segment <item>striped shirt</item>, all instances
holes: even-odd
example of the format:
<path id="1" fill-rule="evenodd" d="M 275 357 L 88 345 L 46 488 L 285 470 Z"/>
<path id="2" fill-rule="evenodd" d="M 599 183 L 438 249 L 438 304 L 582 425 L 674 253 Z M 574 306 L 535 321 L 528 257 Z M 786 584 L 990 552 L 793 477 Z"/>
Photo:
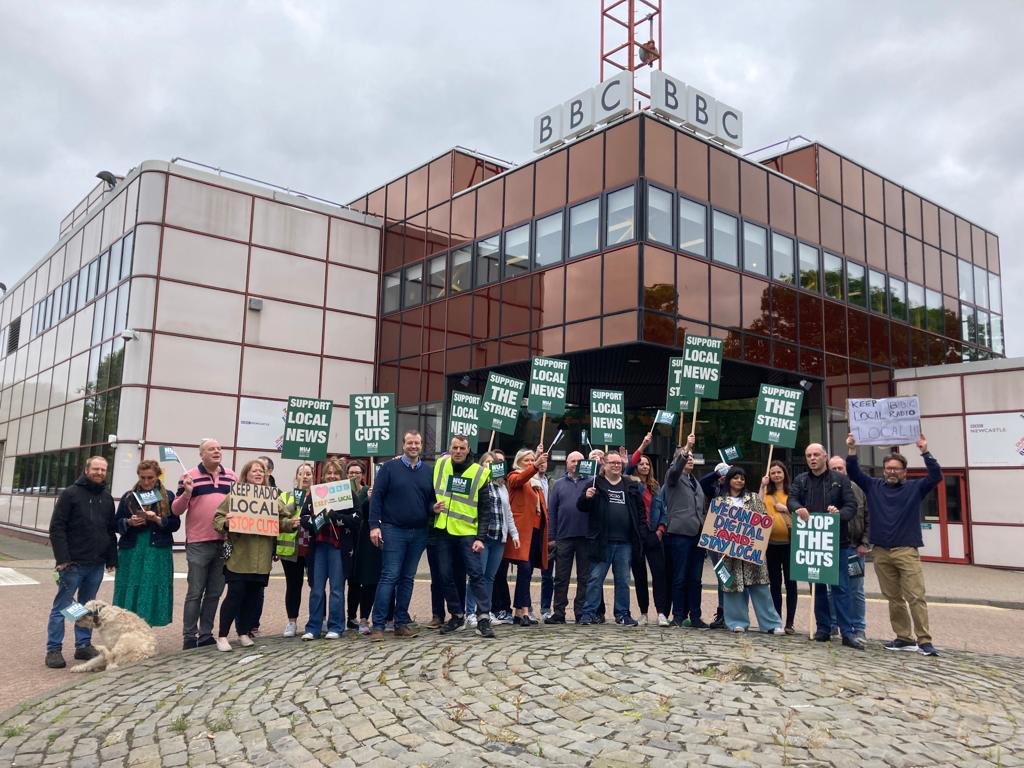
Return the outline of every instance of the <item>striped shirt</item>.
<path id="1" fill-rule="evenodd" d="M 193 481 L 192 492 L 190 496 L 183 494 L 183 484 L 179 481 L 178 490 L 171 507 L 173 513 L 179 515 L 187 514 L 185 522 L 187 544 L 220 540 L 224 536 L 214 529 L 213 520 L 217 508 L 230 491 L 231 487 L 237 480 L 236 473 L 220 465 L 215 474 L 209 473 L 201 463 L 187 472 Z"/>

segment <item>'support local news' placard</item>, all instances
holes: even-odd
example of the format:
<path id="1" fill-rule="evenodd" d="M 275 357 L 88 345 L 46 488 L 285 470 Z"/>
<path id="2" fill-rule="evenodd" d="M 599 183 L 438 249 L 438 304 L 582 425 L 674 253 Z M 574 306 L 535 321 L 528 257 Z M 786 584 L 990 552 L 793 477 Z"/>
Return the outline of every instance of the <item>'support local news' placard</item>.
<path id="1" fill-rule="evenodd" d="M 320 461 L 325 460 L 330 432 L 330 425 L 333 412 L 333 400 L 292 396 L 288 399 L 285 425 L 284 440 L 281 449 L 282 458 L 303 460 Z"/>
<path id="2" fill-rule="evenodd" d="M 693 335 L 686 335 L 681 376 L 682 395 L 700 397 L 704 399 L 718 399 L 724 344 L 724 339 Z"/>
<path id="3" fill-rule="evenodd" d="M 620 391 L 593 389 L 591 393 L 591 435 L 595 444 L 620 445 L 625 444 L 625 423 L 624 392 Z"/>
<path id="4" fill-rule="evenodd" d="M 469 439 L 472 447 L 477 440 L 479 431 L 478 425 L 481 399 L 480 395 L 457 391 L 453 391 L 451 400 L 448 436 L 448 442 L 454 435 L 461 435 Z"/>
<path id="5" fill-rule="evenodd" d="M 920 418 L 921 414 L 919 401 L 917 395 L 879 399 L 863 398 L 852 398 L 847 400 L 850 430 L 859 445 L 897 446 L 914 443 L 920 436 L 921 432 Z"/>
<path id="6" fill-rule="evenodd" d="M 765 384 L 761 384 L 751 438 L 755 442 L 765 443 L 786 448 L 794 448 L 799 424 L 802 400 L 804 393 L 803 389 L 795 389 Z"/>
<path id="7" fill-rule="evenodd" d="M 569 362 L 565 360 L 538 357 L 532 359 L 528 393 L 528 410 L 535 413 L 547 413 L 552 416 L 564 415 L 569 372 Z"/>
<path id="8" fill-rule="evenodd" d="M 395 434 L 396 408 L 395 395 L 390 393 L 350 394 L 349 421 L 350 425 L 350 455 L 355 456 L 394 456 L 396 443 Z"/>
<path id="9" fill-rule="evenodd" d="M 715 554 L 739 559 L 760 565 L 766 564 L 766 549 L 769 541 L 772 525 L 772 517 L 767 513 L 754 512 L 746 509 L 739 498 L 727 500 L 719 498 L 712 503 L 699 539 L 699 546 Z"/>
<path id="10" fill-rule="evenodd" d="M 228 530 L 233 532 L 275 537 L 279 535 L 279 509 L 278 490 L 272 486 L 237 483 L 232 486 L 229 496 L 229 505 Z"/>
<path id="11" fill-rule="evenodd" d="M 517 427 L 522 396 L 526 385 L 525 381 L 492 372 L 489 373 L 479 412 L 479 427 L 505 434 L 514 434 Z"/>
<path id="12" fill-rule="evenodd" d="M 806 522 L 794 515 L 791 543 L 791 552 L 790 575 L 793 581 L 800 581 L 834 585 L 839 584 L 839 515 L 824 513 L 812 513 Z"/>

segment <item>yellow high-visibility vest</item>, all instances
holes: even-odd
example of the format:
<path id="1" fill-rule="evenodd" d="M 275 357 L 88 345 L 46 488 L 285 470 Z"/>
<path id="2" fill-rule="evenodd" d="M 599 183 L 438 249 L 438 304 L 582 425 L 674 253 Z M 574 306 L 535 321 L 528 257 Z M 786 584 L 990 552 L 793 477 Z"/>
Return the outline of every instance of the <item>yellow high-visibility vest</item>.
<path id="1" fill-rule="evenodd" d="M 449 493 L 447 489 L 448 479 L 453 473 L 451 457 L 444 456 L 435 463 L 433 477 L 435 491 L 437 498 L 445 503 L 445 510 L 438 514 L 434 527 L 456 536 L 475 536 L 477 531 L 479 491 L 490 478 L 490 471 L 475 463 L 466 468 L 460 476 L 469 480 L 469 488 L 467 493 Z"/>
<path id="2" fill-rule="evenodd" d="M 298 528 L 289 532 L 281 531 L 278 536 L 276 546 L 275 553 L 277 557 L 290 560 L 295 558 L 297 553 L 297 540 Z M 280 503 L 284 507 L 295 502 L 295 496 L 293 492 L 282 491 L 279 497 Z M 295 509 L 295 516 L 297 517 L 301 510 Z"/>

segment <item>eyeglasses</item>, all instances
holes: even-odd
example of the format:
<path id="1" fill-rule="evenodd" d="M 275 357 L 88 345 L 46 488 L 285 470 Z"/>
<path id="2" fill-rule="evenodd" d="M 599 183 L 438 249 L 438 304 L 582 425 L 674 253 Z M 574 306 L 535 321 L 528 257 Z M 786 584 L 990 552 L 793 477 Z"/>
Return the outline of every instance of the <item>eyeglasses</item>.
<path id="1" fill-rule="evenodd" d="M 884 467 L 882 471 L 889 473 L 899 473 L 906 472 L 905 468 L 901 466 L 897 467 Z"/>

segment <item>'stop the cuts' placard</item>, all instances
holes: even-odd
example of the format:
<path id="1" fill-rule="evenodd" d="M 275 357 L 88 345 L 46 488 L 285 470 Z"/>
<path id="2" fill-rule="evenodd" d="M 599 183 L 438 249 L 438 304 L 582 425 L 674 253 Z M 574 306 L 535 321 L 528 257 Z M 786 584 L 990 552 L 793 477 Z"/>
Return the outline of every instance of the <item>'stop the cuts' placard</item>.
<path id="1" fill-rule="evenodd" d="M 682 395 L 700 397 L 704 399 L 718 399 L 719 391 L 724 344 L 724 340 L 719 338 L 691 335 L 686 335 L 682 371 Z"/>
<path id="2" fill-rule="evenodd" d="M 396 439 L 395 435 L 396 403 L 394 394 L 376 393 L 350 395 L 349 412 L 350 434 L 350 455 L 355 456 L 391 456 L 395 454 Z"/>
<path id="3" fill-rule="evenodd" d="M 755 442 L 765 443 L 786 448 L 794 448 L 799 424 L 803 394 L 804 390 L 761 384 L 751 439 Z"/>
<path id="4" fill-rule="evenodd" d="M 920 418 L 921 414 L 918 396 L 906 396 L 881 399 L 853 398 L 847 400 L 850 430 L 859 445 L 897 446 L 915 443 L 921 433 Z"/>
<path id="5" fill-rule="evenodd" d="M 514 434 L 517 426 L 522 395 L 526 385 L 525 381 L 492 372 L 489 373 L 483 397 L 480 405 L 479 426 L 505 434 Z"/>
<path id="6" fill-rule="evenodd" d="M 565 413 L 566 393 L 568 384 L 569 368 L 569 361 L 550 358 L 534 357 L 531 364 L 528 395 L 528 410 L 535 413 L 542 412 L 554 416 L 560 416 Z"/>

